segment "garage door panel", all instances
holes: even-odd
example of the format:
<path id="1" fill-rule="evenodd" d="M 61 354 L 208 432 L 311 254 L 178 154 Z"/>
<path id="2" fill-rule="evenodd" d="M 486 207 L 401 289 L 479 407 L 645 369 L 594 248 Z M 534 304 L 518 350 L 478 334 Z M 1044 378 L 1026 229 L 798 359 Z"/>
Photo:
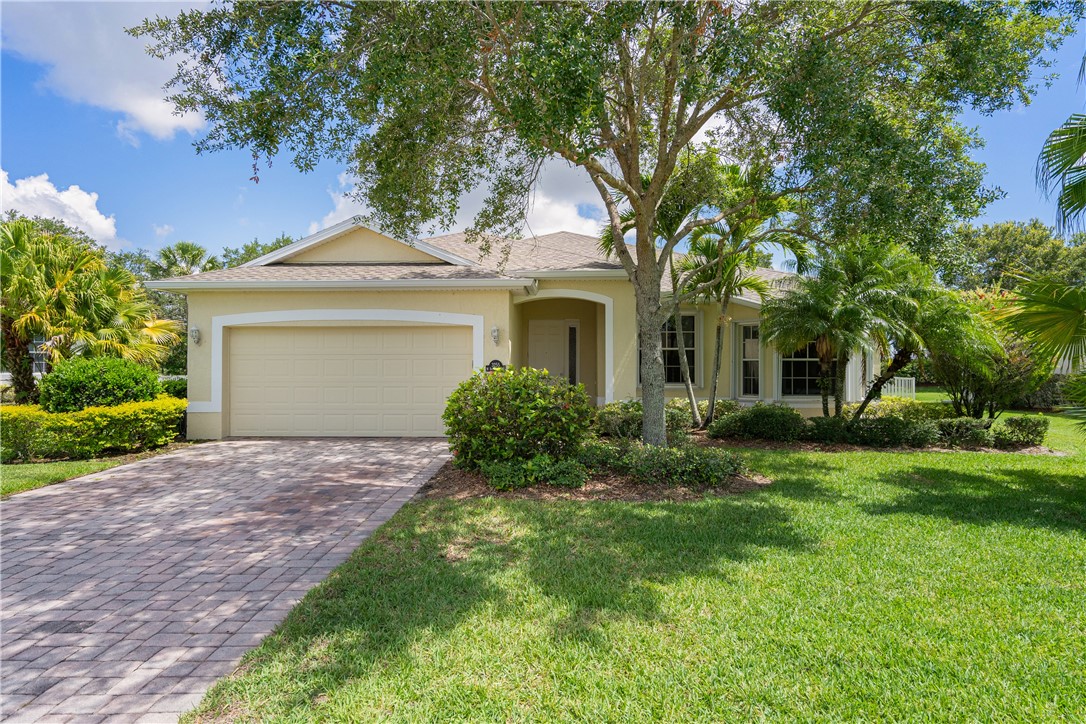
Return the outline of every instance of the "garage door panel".
<path id="1" fill-rule="evenodd" d="M 376 327 L 279 327 L 239 328 L 230 330 L 229 399 L 230 434 L 237 436 L 428 436 L 445 434 L 440 417 L 448 394 L 472 372 L 471 329 L 464 327 Z"/>

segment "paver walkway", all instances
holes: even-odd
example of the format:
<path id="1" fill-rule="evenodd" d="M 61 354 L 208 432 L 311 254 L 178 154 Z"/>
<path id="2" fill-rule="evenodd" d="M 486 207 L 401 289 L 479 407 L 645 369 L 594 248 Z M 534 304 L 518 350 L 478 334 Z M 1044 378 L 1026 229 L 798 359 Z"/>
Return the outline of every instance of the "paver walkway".
<path id="1" fill-rule="evenodd" d="M 11 497 L 0 503 L 0 613 L 0 718 L 6 721 L 171 721 L 194 704 L 217 678 L 233 671 L 243 653 L 258 644 L 300 598 L 415 493 L 448 457 L 446 442 L 432 439 L 322 439 L 318 440 L 240 440 L 209 443 Z"/>

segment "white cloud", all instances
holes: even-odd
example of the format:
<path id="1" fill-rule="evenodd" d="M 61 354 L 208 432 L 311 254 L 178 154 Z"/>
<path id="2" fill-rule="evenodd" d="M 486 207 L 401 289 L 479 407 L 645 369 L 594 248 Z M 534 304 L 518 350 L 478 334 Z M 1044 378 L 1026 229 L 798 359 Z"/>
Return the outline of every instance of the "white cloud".
<path id="1" fill-rule="evenodd" d="M 544 168 L 535 188 L 527 216 L 525 234 L 541 235 L 557 231 L 568 231 L 592 235 L 599 233 L 603 211 L 602 204 L 597 191 L 583 170 L 558 163 L 551 163 Z M 351 197 L 355 182 L 347 173 L 337 176 L 337 187 L 328 189 L 333 208 L 319 220 L 310 223 L 308 233 L 313 233 L 356 215 L 367 215 L 369 208 Z M 469 226 L 480 209 L 485 197 L 485 190 L 478 189 L 461 199 L 460 209 L 450 231 L 459 231 Z"/>
<path id="2" fill-rule="evenodd" d="M 106 216 L 97 208 L 99 194 L 81 189 L 78 185 L 72 185 L 61 191 L 49 179 L 47 174 L 17 179 L 13 185 L 9 182 L 8 173 L 0 169 L 0 197 L 3 212 L 14 210 L 24 215 L 57 218 L 85 232 L 91 237 L 108 248 L 116 250 L 128 244 L 117 237 L 116 222 L 113 215 Z"/>
<path id="3" fill-rule="evenodd" d="M 160 225 L 156 224 L 151 224 L 154 234 L 158 239 L 163 240 L 174 231 L 174 226 L 167 224 Z"/>
<path id="4" fill-rule="evenodd" d="M 126 35 L 125 28 L 138 24 L 143 18 L 156 15 L 172 15 L 194 4 L 140 2 L 134 3 L 82 2 L 4 3 L 2 41 L 4 49 L 32 62 L 44 65 L 47 69 L 40 83 L 43 88 L 72 101 L 88 104 L 122 114 L 116 125 L 118 137 L 137 146 L 142 132 L 160 140 L 172 138 L 178 131 L 193 133 L 203 126 L 203 119 L 198 114 L 174 115 L 172 106 L 164 101 L 162 86 L 173 76 L 174 64 L 157 60 L 144 53 L 145 40 Z"/>

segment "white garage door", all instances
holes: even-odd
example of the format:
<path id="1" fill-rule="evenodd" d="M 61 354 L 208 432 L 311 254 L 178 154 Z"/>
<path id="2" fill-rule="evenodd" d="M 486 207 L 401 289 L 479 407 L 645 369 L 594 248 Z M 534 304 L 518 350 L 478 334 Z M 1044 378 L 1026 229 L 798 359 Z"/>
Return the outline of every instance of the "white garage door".
<path id="1" fill-rule="evenodd" d="M 420 326 L 322 327 L 238 327 L 229 332 L 229 434 L 233 436 L 436 436 L 445 434 L 441 416 L 447 395 L 472 372 L 472 340 L 470 327 Z"/>

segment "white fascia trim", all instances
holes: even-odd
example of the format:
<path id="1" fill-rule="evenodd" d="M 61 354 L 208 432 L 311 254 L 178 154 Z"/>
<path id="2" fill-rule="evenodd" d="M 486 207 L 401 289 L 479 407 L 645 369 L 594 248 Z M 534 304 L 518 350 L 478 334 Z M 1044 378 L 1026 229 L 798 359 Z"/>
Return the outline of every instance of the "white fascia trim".
<path id="1" fill-rule="evenodd" d="M 211 401 L 189 401 L 187 411 L 195 413 L 222 413 L 224 363 L 223 352 L 224 328 L 231 327 L 281 322 L 374 321 L 394 321 L 471 327 L 473 338 L 473 369 L 479 369 L 485 366 L 484 355 L 484 323 L 482 315 L 414 310 L 386 309 L 295 309 L 213 316 L 211 338 L 212 370 Z"/>
<path id="2" fill-rule="evenodd" d="M 452 279 L 444 280 L 422 279 L 399 279 L 397 280 L 357 280 L 353 281 L 319 280 L 261 281 L 168 281 L 146 282 L 144 287 L 164 291 L 187 292 L 206 290 L 305 290 L 310 289 L 333 290 L 382 289 L 486 289 L 526 290 L 524 281 L 501 279 Z"/>
<path id="3" fill-rule="evenodd" d="M 405 242 L 381 231 L 363 225 L 361 216 L 355 216 L 345 221 L 340 222 L 320 231 L 244 264 L 241 266 L 262 266 L 289 258 L 300 252 L 328 241 L 355 228 L 368 229 L 407 246 L 417 249 L 434 257 L 458 266 L 479 266 L 474 262 L 441 249 L 421 240 Z"/>
<path id="4" fill-rule="evenodd" d="M 614 279 L 627 280 L 628 276 L 625 270 L 519 270 L 505 272 L 511 276 L 523 278 L 548 279 Z"/>
<path id="5" fill-rule="evenodd" d="M 587 291 L 571 289 L 543 289 L 537 291 L 533 296 L 513 299 L 514 304 L 520 304 L 541 299 L 556 298 L 572 298 L 595 302 L 604 306 L 605 318 L 604 340 L 605 344 L 604 359 L 605 391 L 604 402 L 608 403 L 614 401 L 614 301 L 611 297 Z"/>

